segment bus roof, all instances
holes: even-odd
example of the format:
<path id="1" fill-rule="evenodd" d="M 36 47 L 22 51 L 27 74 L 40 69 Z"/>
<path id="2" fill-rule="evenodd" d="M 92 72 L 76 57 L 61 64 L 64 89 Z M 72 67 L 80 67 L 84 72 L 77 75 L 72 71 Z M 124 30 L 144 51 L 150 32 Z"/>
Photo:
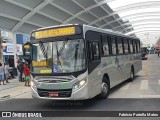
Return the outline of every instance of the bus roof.
<path id="1" fill-rule="evenodd" d="M 106 33 L 114 35 L 121 36 L 134 39 L 139 39 L 139 38 L 128 36 L 123 34 L 123 33 L 111 30 L 112 29 L 103 29 L 91 26 L 87 25 L 82 25 L 87 28 L 89 28 L 86 30 L 100 31 L 98 32 Z"/>
<path id="2" fill-rule="evenodd" d="M 116 31 L 114 31 L 110 29 L 103 29 L 96 27 L 84 24 L 67 24 L 63 25 L 59 25 L 46 27 L 37 29 L 32 32 L 48 29 L 60 27 L 71 26 L 79 26 L 77 25 L 82 26 L 84 27 L 82 28 L 85 28 L 87 30 L 100 31 L 98 32 L 106 33 L 114 35 L 126 37 L 126 38 L 139 39 L 139 38 L 128 36 L 123 34 L 123 33 Z"/>

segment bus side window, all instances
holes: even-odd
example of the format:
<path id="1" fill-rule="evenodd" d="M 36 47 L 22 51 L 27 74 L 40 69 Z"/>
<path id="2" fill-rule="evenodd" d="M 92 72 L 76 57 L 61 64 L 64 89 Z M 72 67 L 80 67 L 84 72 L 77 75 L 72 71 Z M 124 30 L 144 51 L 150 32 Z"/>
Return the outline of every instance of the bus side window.
<path id="1" fill-rule="evenodd" d="M 130 49 L 130 53 L 133 53 L 133 47 L 132 40 L 129 40 Z"/>
<path id="2" fill-rule="evenodd" d="M 112 54 L 115 55 L 116 55 L 117 51 L 116 43 L 116 39 L 113 37 L 111 38 L 112 50 Z"/>
<path id="3" fill-rule="evenodd" d="M 140 52 L 139 41 L 136 41 L 136 45 L 137 53 L 139 53 Z"/>
<path id="4" fill-rule="evenodd" d="M 88 57 L 89 61 L 92 61 L 93 57 L 92 52 L 92 44 L 89 40 L 88 42 Z"/>
<path id="5" fill-rule="evenodd" d="M 107 36 L 103 36 L 102 43 L 103 47 L 102 48 L 102 55 L 107 56 L 110 54 L 109 49 L 109 37 Z"/>
<path id="6" fill-rule="evenodd" d="M 88 45 L 88 57 L 89 61 L 95 61 L 100 60 L 100 54 L 99 49 L 99 45 L 98 41 L 96 42 L 97 41 L 90 42 L 89 40 Z"/>
<path id="7" fill-rule="evenodd" d="M 98 42 L 92 42 L 92 46 L 93 58 L 94 61 L 100 60 L 100 57 L 99 46 Z"/>
<path id="8" fill-rule="evenodd" d="M 125 54 L 128 54 L 129 52 L 129 47 L 128 40 L 126 39 L 123 40 L 124 46 L 124 50 Z"/>
<path id="9" fill-rule="evenodd" d="M 136 47 L 135 40 L 132 41 L 133 45 L 133 53 L 136 53 Z"/>
<path id="10" fill-rule="evenodd" d="M 123 48 L 122 39 L 120 38 L 117 39 L 118 49 L 118 54 L 123 54 Z"/>

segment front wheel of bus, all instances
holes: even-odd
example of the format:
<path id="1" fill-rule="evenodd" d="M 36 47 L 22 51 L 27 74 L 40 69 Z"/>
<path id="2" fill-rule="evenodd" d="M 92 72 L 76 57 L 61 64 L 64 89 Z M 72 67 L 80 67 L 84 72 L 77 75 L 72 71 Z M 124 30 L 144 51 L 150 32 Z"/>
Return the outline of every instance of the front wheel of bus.
<path id="1" fill-rule="evenodd" d="M 106 99 L 108 97 L 110 89 L 109 81 L 106 77 L 104 78 L 103 79 L 101 87 L 101 92 L 98 97 L 101 99 Z"/>

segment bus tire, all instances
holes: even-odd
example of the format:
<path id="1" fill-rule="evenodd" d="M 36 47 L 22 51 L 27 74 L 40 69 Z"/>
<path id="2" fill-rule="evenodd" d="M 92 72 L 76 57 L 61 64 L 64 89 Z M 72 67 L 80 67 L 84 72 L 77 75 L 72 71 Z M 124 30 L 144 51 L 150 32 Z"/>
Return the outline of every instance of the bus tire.
<path id="1" fill-rule="evenodd" d="M 101 92 L 98 96 L 98 98 L 102 99 L 106 99 L 108 97 L 110 90 L 110 86 L 109 79 L 106 77 L 104 77 L 102 83 L 101 88 Z"/>
<path id="2" fill-rule="evenodd" d="M 130 78 L 129 77 L 129 82 L 133 82 L 135 76 L 134 71 L 134 69 L 135 68 L 131 67 Z"/>

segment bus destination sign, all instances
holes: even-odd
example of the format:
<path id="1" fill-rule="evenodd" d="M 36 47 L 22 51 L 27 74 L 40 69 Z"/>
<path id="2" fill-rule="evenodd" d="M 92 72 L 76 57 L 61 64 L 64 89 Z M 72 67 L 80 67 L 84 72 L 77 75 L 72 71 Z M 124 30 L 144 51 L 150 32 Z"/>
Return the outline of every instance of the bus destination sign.
<path id="1" fill-rule="evenodd" d="M 40 39 L 45 38 L 56 37 L 68 35 L 74 35 L 76 31 L 75 28 L 76 27 L 71 26 L 73 27 L 69 27 L 57 28 L 50 29 L 38 31 L 35 32 L 35 39 Z"/>

